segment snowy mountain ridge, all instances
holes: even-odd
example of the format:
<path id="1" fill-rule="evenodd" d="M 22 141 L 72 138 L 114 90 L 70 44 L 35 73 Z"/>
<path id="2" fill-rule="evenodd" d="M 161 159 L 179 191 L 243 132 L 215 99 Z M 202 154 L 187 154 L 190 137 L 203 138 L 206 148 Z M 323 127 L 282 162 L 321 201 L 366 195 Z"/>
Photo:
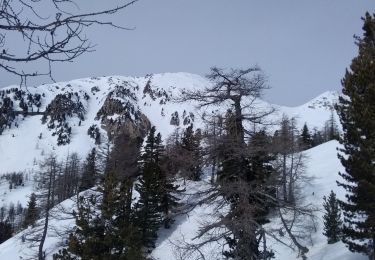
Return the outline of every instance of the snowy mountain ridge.
<path id="1" fill-rule="evenodd" d="M 167 137 L 176 127 L 182 127 L 194 123 L 199 128 L 201 112 L 196 111 L 193 103 L 173 103 L 171 99 L 180 93 L 181 89 L 203 88 L 211 83 L 201 76 L 187 73 L 165 73 L 138 77 L 130 77 L 116 76 L 81 79 L 20 89 L 15 86 L 0 89 L 0 152 L 0 162 L 3 171 L 18 171 L 32 168 L 32 162 L 41 158 L 40 154 L 52 151 L 59 155 L 63 155 L 70 151 L 80 151 L 83 157 L 95 144 L 95 135 L 100 134 L 103 142 L 107 134 L 105 128 L 113 128 L 116 123 L 120 124 L 127 122 L 138 124 L 142 121 L 143 128 L 147 128 L 147 120 L 159 130 L 163 137 Z M 259 100 L 259 107 L 273 107 L 277 110 L 269 119 L 277 122 L 284 113 L 289 117 L 296 117 L 299 129 L 306 121 L 310 129 L 324 127 L 324 122 L 328 120 L 333 106 L 339 95 L 335 92 L 326 92 L 304 105 L 294 107 L 278 106 Z M 19 147 L 23 147 L 24 151 L 33 151 L 19 163 L 15 162 Z"/>

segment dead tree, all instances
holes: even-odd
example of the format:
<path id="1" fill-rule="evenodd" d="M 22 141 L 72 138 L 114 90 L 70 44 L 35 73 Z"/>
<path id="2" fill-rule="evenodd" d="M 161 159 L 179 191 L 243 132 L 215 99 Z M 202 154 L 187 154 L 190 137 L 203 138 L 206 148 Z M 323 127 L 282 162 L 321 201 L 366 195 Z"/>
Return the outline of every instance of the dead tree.
<path id="1" fill-rule="evenodd" d="M 7 72 L 17 75 L 21 78 L 21 85 L 25 85 L 28 77 L 43 76 L 49 76 L 52 80 L 52 63 L 57 62 L 69 62 L 74 60 L 83 54 L 94 50 L 94 46 L 85 35 L 85 30 L 94 25 L 105 25 L 117 28 L 129 30 L 129 28 L 122 27 L 114 24 L 110 21 L 102 20 L 103 16 L 108 16 L 123 10 L 139 0 L 127 1 L 110 9 L 87 12 L 79 12 L 79 8 L 77 4 L 74 0 L 2 0 L 0 4 L 0 68 Z M 34 66 L 26 66 L 26 64 L 37 64 L 45 64 L 44 72 L 37 71 Z M 22 49 L 12 43 L 16 41 L 23 44 Z M 52 10 L 46 14 L 45 10 Z"/>

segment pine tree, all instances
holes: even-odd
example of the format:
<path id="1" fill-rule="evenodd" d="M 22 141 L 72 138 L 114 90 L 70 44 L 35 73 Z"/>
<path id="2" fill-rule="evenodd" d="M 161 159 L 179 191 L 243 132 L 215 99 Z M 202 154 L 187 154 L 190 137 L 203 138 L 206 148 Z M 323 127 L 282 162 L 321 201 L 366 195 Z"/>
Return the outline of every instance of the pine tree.
<path id="1" fill-rule="evenodd" d="M 69 236 L 67 249 L 60 252 L 54 255 L 55 259 L 73 259 L 77 256 L 83 259 L 91 259 L 98 260 L 102 259 L 115 260 L 139 260 L 144 259 L 142 251 L 141 236 L 139 229 L 135 224 L 136 222 L 134 218 L 126 205 L 129 187 L 133 185 L 132 181 L 124 181 L 119 183 L 115 176 L 114 172 L 110 171 L 104 174 L 106 175 L 99 189 L 100 194 L 93 194 L 79 197 L 78 210 L 75 214 L 76 222 L 76 230 Z"/>
<path id="2" fill-rule="evenodd" d="M 132 200 L 132 193 L 128 191 L 133 190 L 133 181 L 129 179 L 125 179 L 121 181 L 119 189 L 119 196 L 117 201 L 114 206 L 116 219 L 115 217 L 113 224 L 115 232 L 114 233 L 114 242 L 113 247 L 117 257 L 119 257 L 115 259 L 126 260 L 140 260 L 144 259 L 142 248 L 142 240 L 140 229 L 137 225 L 137 220 L 134 211 L 128 207 L 129 199 Z"/>
<path id="3" fill-rule="evenodd" d="M 138 182 L 135 187 L 140 196 L 135 208 L 136 208 L 137 224 L 140 228 L 142 244 L 147 249 L 155 247 L 155 241 L 157 238 L 157 231 L 161 225 L 162 219 L 159 203 L 161 199 L 160 196 L 160 177 L 161 173 L 160 162 L 160 157 L 159 150 L 155 135 L 156 129 L 152 127 L 147 137 L 146 143 L 143 154 L 141 156 L 141 175 Z"/>
<path id="4" fill-rule="evenodd" d="M 185 157 L 187 165 L 186 166 L 188 174 L 188 178 L 195 181 L 199 181 L 202 173 L 202 158 L 200 145 L 201 139 L 201 134 L 199 128 L 195 133 L 193 129 L 193 123 L 184 131 L 181 141 L 181 147 Z"/>
<path id="5" fill-rule="evenodd" d="M 310 132 L 306 123 L 305 123 L 302 130 L 301 137 L 302 146 L 307 149 L 311 148 L 312 146 L 312 138 Z"/>
<path id="6" fill-rule="evenodd" d="M 324 141 L 324 139 L 321 132 L 316 128 L 315 127 L 313 131 L 312 142 L 312 147 L 314 147 L 323 143 Z"/>
<path id="7" fill-rule="evenodd" d="M 91 194 L 87 196 L 80 196 L 77 207 L 77 212 L 74 213 L 76 224 L 75 230 L 69 236 L 67 244 L 68 244 L 67 251 L 70 253 L 65 252 L 61 255 L 78 256 L 83 259 L 91 259 L 95 260 L 104 259 L 103 257 L 107 254 L 109 250 L 104 242 L 105 236 L 104 225 L 101 217 L 98 211 L 100 208 L 99 197 L 95 194 Z M 57 254 L 53 257 L 63 257 Z M 64 258 L 55 258 L 58 259 L 66 259 Z"/>
<path id="8" fill-rule="evenodd" d="M 38 218 L 38 211 L 36 201 L 36 197 L 35 193 L 33 193 L 30 195 L 30 199 L 27 206 L 25 218 L 23 223 L 23 227 L 26 228 L 31 225 L 34 225 L 36 221 Z"/>
<path id="9" fill-rule="evenodd" d="M 105 172 L 105 177 L 103 185 L 100 188 L 103 195 L 101 205 L 100 204 L 101 212 L 101 219 L 103 224 L 104 232 L 104 236 L 102 242 L 106 250 L 102 256 L 109 260 L 113 252 L 112 248 L 116 242 L 115 227 L 114 222 L 117 203 L 120 196 L 118 188 L 118 184 L 113 171 Z"/>
<path id="10" fill-rule="evenodd" d="M 331 112 L 330 119 L 328 121 L 328 141 L 331 140 L 338 140 L 339 138 L 339 133 L 338 126 L 335 119 L 334 112 L 332 109 Z"/>
<path id="11" fill-rule="evenodd" d="M 324 201 L 323 206 L 325 210 L 325 213 L 323 217 L 324 223 L 324 230 L 323 234 L 327 237 L 328 241 L 328 244 L 332 244 L 337 242 L 340 240 L 341 236 L 341 228 L 342 224 L 341 217 L 341 213 L 338 200 L 336 199 L 336 195 L 331 189 L 331 192 L 328 198 L 328 200 L 324 195 L 323 199 Z"/>
<path id="12" fill-rule="evenodd" d="M 173 180 L 168 174 L 167 170 L 163 166 L 167 165 L 168 162 L 165 161 L 169 159 L 165 155 L 165 148 L 162 143 L 162 138 L 159 132 L 155 140 L 155 144 L 158 156 L 160 157 L 158 162 L 160 170 L 159 179 L 160 206 L 160 210 L 163 215 L 163 223 L 165 228 L 170 228 L 171 223 L 174 223 L 170 213 L 173 209 L 179 205 L 179 199 L 176 194 L 181 191 L 178 190 L 179 186 L 173 184 Z"/>
<path id="13" fill-rule="evenodd" d="M 54 259 L 73 259 L 77 256 L 83 259 L 92 259 L 96 260 L 105 259 L 120 259 L 114 256 L 113 248 L 116 241 L 114 233 L 114 227 L 113 223 L 115 207 L 118 205 L 115 202 L 118 195 L 116 187 L 116 183 L 113 172 L 106 172 L 102 185 L 99 188 L 99 193 L 94 193 L 87 195 L 79 196 L 77 204 L 77 212 L 74 212 L 76 227 L 74 231 L 69 235 L 67 249 L 60 252 L 54 255 Z"/>
<path id="14" fill-rule="evenodd" d="M 97 159 L 97 155 L 96 150 L 94 147 L 88 155 L 84 164 L 83 169 L 82 175 L 80 181 L 79 187 L 79 191 L 83 191 L 91 188 L 95 185 L 97 178 L 98 174 Z"/>
<path id="15" fill-rule="evenodd" d="M 345 96 L 339 97 L 339 102 L 336 108 L 342 124 L 344 132 L 341 142 L 345 148 L 340 149 L 341 153 L 339 157 L 346 172 L 340 172 L 340 176 L 346 181 L 338 184 L 346 190 L 346 201 L 341 201 L 341 206 L 344 215 L 343 242 L 347 244 L 350 250 L 354 252 L 361 252 L 368 255 L 371 260 L 375 259 L 375 166 L 375 152 L 374 148 L 375 142 L 375 108 L 374 104 L 375 96 L 375 16 L 367 13 L 363 19 L 364 23 L 363 27 L 364 33 L 363 37 L 356 37 L 356 43 L 359 48 L 358 56 L 354 58 L 342 81 L 343 89 L 342 91 Z"/>
<path id="16" fill-rule="evenodd" d="M 12 237 L 13 231 L 12 225 L 7 220 L 5 221 L 0 221 L 0 244 L 5 241 Z"/>

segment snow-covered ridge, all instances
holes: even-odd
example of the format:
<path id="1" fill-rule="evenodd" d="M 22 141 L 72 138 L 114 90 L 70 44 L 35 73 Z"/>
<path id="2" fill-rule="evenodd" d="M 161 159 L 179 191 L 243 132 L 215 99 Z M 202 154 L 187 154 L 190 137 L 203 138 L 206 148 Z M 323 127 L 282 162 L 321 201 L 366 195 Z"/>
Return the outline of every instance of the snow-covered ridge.
<path id="1" fill-rule="evenodd" d="M 209 81 L 201 76 L 187 73 L 164 73 L 137 77 L 112 76 L 106 77 L 95 77 L 42 85 L 38 87 L 32 87 L 20 89 L 12 86 L 0 89 L 0 128 L 3 132 L 0 136 L 0 164 L 3 172 L 24 170 L 33 168 L 33 162 L 37 161 L 46 154 L 52 152 L 63 156 L 70 152 L 79 152 L 82 157 L 93 147 L 98 144 L 97 133 L 104 140 L 107 134 L 103 129 L 106 125 L 128 120 L 136 123 L 145 116 L 161 133 L 163 137 L 167 137 L 176 127 L 182 127 L 194 122 L 196 126 L 200 126 L 199 120 L 201 113 L 195 110 L 192 103 L 178 104 L 171 102 L 172 98 L 177 96 L 183 89 L 199 89 L 210 85 Z M 263 101 L 259 101 L 259 107 L 276 107 L 276 112 L 269 117 L 270 121 L 278 121 L 284 113 L 289 117 L 296 117 L 300 128 L 306 121 L 310 129 L 316 127 L 320 129 L 329 118 L 333 105 L 336 101 L 338 96 L 337 92 L 326 92 L 302 106 L 292 107 L 273 105 Z M 26 152 L 22 160 L 18 160 L 21 149 Z"/>

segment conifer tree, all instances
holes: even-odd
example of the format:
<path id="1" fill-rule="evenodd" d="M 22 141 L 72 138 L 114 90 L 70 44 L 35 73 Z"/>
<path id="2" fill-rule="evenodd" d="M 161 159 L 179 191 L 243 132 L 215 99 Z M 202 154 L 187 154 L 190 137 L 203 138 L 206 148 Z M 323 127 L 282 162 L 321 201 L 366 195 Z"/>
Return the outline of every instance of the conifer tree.
<path id="1" fill-rule="evenodd" d="M 344 133 L 342 140 L 340 141 L 344 146 L 340 151 L 339 158 L 346 171 L 339 174 L 345 181 L 338 184 L 346 190 L 346 200 L 341 202 L 341 206 L 344 215 L 343 242 L 347 244 L 350 250 L 356 252 L 361 252 L 369 256 L 371 260 L 375 260 L 375 163 L 375 152 L 374 148 L 375 140 L 375 108 L 374 104 L 375 96 L 375 16 L 367 13 L 363 19 L 364 23 L 363 27 L 364 33 L 363 37 L 356 37 L 356 43 L 359 49 L 358 56 L 354 58 L 342 81 L 344 96 L 339 98 L 339 102 L 336 108 L 342 124 Z"/>
<path id="2" fill-rule="evenodd" d="M 202 158 L 200 145 L 201 139 L 201 134 L 199 128 L 195 133 L 193 129 L 193 123 L 184 131 L 181 141 L 181 146 L 183 154 L 184 152 L 186 162 L 186 166 L 188 174 L 188 178 L 195 181 L 199 181 L 202 173 Z"/>
<path id="3" fill-rule="evenodd" d="M 27 206 L 25 218 L 23 223 L 23 227 L 26 228 L 31 225 L 35 225 L 34 224 L 38 218 L 38 211 L 36 201 L 36 197 L 35 193 L 33 193 L 30 195 L 30 199 Z"/>
<path id="4" fill-rule="evenodd" d="M 338 140 L 339 138 L 339 133 L 338 126 L 335 119 L 334 112 L 332 109 L 331 112 L 330 118 L 327 123 L 328 123 L 328 140 Z"/>
<path id="5" fill-rule="evenodd" d="M 314 147 L 323 143 L 324 141 L 324 139 L 321 132 L 316 128 L 314 128 L 312 138 L 312 147 Z"/>
<path id="6" fill-rule="evenodd" d="M 128 202 L 130 198 L 131 201 L 129 190 L 133 188 L 133 181 L 129 179 L 125 179 L 121 181 L 118 191 L 120 195 L 117 201 L 114 206 L 115 208 L 115 215 L 116 217 L 113 222 L 114 230 L 114 241 L 113 247 L 118 259 L 125 260 L 140 260 L 144 259 L 142 248 L 142 244 L 140 228 L 137 225 L 137 220 L 133 209 L 128 207 Z"/>
<path id="7" fill-rule="evenodd" d="M 103 185 L 100 188 L 103 195 L 101 205 L 100 204 L 101 212 L 101 217 L 103 225 L 104 231 L 104 235 L 103 240 L 104 248 L 107 249 L 107 252 L 103 252 L 103 256 L 109 258 L 113 252 L 112 247 L 116 241 L 114 222 L 114 218 L 116 217 L 115 213 L 118 200 L 120 195 L 118 189 L 118 185 L 113 171 L 108 171 L 110 172 L 105 173 L 105 177 Z"/>
<path id="8" fill-rule="evenodd" d="M 95 194 L 91 194 L 87 196 L 80 196 L 77 207 L 77 212 L 74 213 L 76 224 L 75 230 L 69 235 L 67 251 L 63 251 L 59 254 L 53 255 L 57 259 L 70 259 L 65 257 L 72 257 L 77 256 L 83 259 L 103 259 L 109 250 L 106 245 L 105 240 L 104 224 L 98 211 L 100 208 L 99 197 Z"/>
<path id="9" fill-rule="evenodd" d="M 0 244 L 5 241 L 12 237 L 13 231 L 12 225 L 7 221 L 9 220 L 4 220 L 6 221 L 0 221 Z"/>
<path id="10" fill-rule="evenodd" d="M 118 182 L 113 171 L 107 171 L 104 180 L 99 189 L 100 194 L 92 194 L 80 197 L 78 204 L 78 211 L 75 215 L 76 221 L 76 229 L 69 237 L 68 244 L 68 248 L 54 255 L 55 259 L 59 259 L 63 260 L 72 259 L 77 256 L 83 259 L 91 259 L 98 260 L 102 259 L 115 260 L 140 260 L 144 259 L 141 247 L 142 247 L 139 229 L 135 224 L 135 219 L 126 205 L 129 186 L 133 185 L 132 181 L 126 181 Z"/>
<path id="11" fill-rule="evenodd" d="M 310 132 L 306 123 L 305 123 L 302 130 L 301 137 L 302 146 L 307 149 L 311 148 L 312 146 L 312 138 Z"/>
<path id="12" fill-rule="evenodd" d="M 83 191 L 93 187 L 95 185 L 97 178 L 98 174 L 97 157 L 96 149 L 94 148 L 93 148 L 90 153 L 89 153 L 83 166 L 83 170 L 79 186 L 79 191 Z"/>
<path id="13" fill-rule="evenodd" d="M 336 195 L 331 189 L 331 192 L 328 198 L 328 200 L 324 195 L 323 199 L 324 201 L 323 206 L 325 210 L 325 213 L 323 217 L 324 223 L 324 230 L 323 234 L 327 237 L 328 243 L 328 244 L 332 244 L 337 242 L 340 240 L 341 234 L 341 228 L 342 224 L 341 217 L 341 213 L 338 200 L 336 199 Z"/>
<path id="14" fill-rule="evenodd" d="M 255 188 L 261 185 L 267 188 L 264 188 L 264 195 L 259 194 L 256 196 L 251 196 L 249 200 L 253 201 L 254 205 L 262 205 L 264 206 L 254 209 L 257 223 L 262 225 L 268 223 L 269 221 L 267 217 L 270 209 L 275 206 L 274 200 L 269 198 L 276 198 L 276 190 L 273 185 L 270 184 L 270 180 L 275 170 L 270 162 L 276 158 L 270 153 L 271 139 L 263 129 L 261 131 L 254 133 L 250 139 L 249 143 L 250 157 L 249 161 L 250 163 L 250 170 L 252 178 L 253 179 L 247 180 L 250 181 L 249 185 Z M 263 252 L 264 255 L 267 252 Z"/>
<path id="15" fill-rule="evenodd" d="M 179 186 L 173 184 L 173 179 L 169 176 L 165 166 L 168 164 L 168 159 L 165 155 L 165 148 L 162 142 L 162 138 L 159 132 L 155 140 L 155 144 L 158 156 L 159 156 L 158 164 L 160 169 L 159 181 L 160 205 L 160 210 L 163 215 L 163 224 L 165 228 L 169 228 L 173 220 L 170 213 L 175 208 L 179 205 L 179 199 L 176 194 L 181 191 L 178 190 Z"/>
<path id="16" fill-rule="evenodd" d="M 157 138 L 155 135 L 156 129 L 152 127 L 147 137 L 143 153 L 141 156 L 141 175 L 138 182 L 135 186 L 136 191 L 139 193 L 140 197 L 135 207 L 137 219 L 137 223 L 140 228 L 142 244 L 147 249 L 155 247 L 155 241 L 157 238 L 157 231 L 161 225 L 162 219 L 159 203 L 161 199 L 160 196 L 160 177 L 161 173 L 160 162 L 160 146 L 158 149 Z"/>

